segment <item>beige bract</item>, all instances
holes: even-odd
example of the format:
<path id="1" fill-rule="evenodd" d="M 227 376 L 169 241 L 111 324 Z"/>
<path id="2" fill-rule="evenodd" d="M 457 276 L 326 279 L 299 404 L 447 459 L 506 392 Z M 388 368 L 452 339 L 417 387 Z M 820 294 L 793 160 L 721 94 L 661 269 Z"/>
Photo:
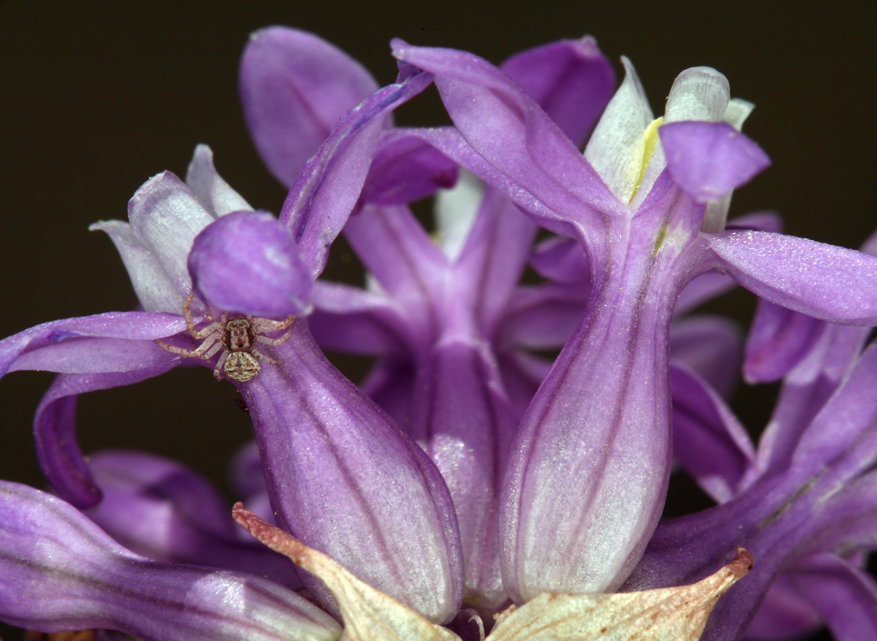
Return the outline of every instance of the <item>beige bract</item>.
<path id="1" fill-rule="evenodd" d="M 644 641 L 695 641 L 699 639 L 708 618 L 719 597 L 752 569 L 752 557 L 744 548 L 738 548 L 736 558 L 714 574 L 692 585 L 628 593 L 606 594 L 541 594 L 519 607 L 512 607 L 497 615 L 497 622 L 485 641 L 585 641 L 592 639 L 603 641 L 628 641 L 635 638 Z M 344 623 L 341 641 L 460 641 L 459 637 L 448 629 L 431 623 L 414 611 L 358 579 L 330 557 L 307 546 L 284 531 L 265 522 L 238 503 L 233 510 L 234 518 L 263 543 L 322 580 L 337 599 Z"/>

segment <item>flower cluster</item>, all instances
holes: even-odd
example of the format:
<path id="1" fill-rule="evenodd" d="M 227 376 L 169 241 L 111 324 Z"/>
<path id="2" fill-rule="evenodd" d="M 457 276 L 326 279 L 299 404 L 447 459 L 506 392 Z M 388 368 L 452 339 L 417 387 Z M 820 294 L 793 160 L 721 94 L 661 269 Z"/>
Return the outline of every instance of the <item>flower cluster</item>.
<path id="1" fill-rule="evenodd" d="M 184 180 L 167 171 L 148 180 L 129 201 L 128 220 L 99 222 L 120 253 L 143 309 L 49 322 L 0 341 L 0 375 L 27 368 L 58 372 L 35 415 L 36 448 L 52 493 L 0 481 L 0 620 L 43 633 L 88 629 L 102 639 L 122 632 L 141 639 L 444 640 L 701 639 L 786 639 L 827 624 L 841 640 L 877 638 L 877 585 L 863 567 L 877 540 L 877 358 L 868 334 L 877 321 L 877 237 L 858 252 L 780 234 L 777 216 L 757 213 L 726 222 L 732 192 L 769 165 L 767 155 L 740 130 L 754 105 L 731 97 L 727 79 L 709 67 L 687 69 L 672 84 L 662 117 L 655 118 L 631 62 L 621 83 L 592 38 L 557 42 L 517 54 L 498 67 L 466 52 L 392 43 L 400 72 L 396 83 L 381 88 L 357 62 L 314 35 L 276 26 L 254 34 L 242 58 L 240 80 L 246 122 L 267 168 L 290 190 L 278 217 L 255 210 L 217 174 L 209 147 L 199 145 Z M 83 455 L 76 440 L 75 411 L 78 394 L 142 381 L 184 363 L 199 363 L 238 389 L 252 420 L 256 439 L 233 460 L 234 489 L 243 502 L 231 508 L 208 483 L 181 464 L 144 452 L 108 451 Z M 726 405 L 742 341 L 728 320 L 685 313 L 737 283 L 762 298 L 745 349 L 744 373 L 751 382 L 783 380 L 777 409 L 757 448 Z M 699 514 L 659 521 L 674 463 L 691 475 L 718 505 Z M 454 126 L 423 129 L 394 126 L 392 111 L 432 84 L 436 86 Z M 321 280 L 330 246 L 342 231 L 368 272 L 363 288 Z M 323 348 L 375 357 L 367 377 L 357 386 L 329 363 Z M 425 229 L 409 208 L 412 201 L 434 197 L 435 232 Z M 541 278 L 523 283 L 528 266 Z"/>

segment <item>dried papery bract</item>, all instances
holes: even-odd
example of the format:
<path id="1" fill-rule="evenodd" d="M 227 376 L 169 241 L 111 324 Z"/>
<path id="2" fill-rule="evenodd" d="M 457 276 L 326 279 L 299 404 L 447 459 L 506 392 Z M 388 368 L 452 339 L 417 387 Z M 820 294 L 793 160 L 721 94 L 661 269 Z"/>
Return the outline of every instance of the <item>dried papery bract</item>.
<path id="1" fill-rule="evenodd" d="M 244 508 L 243 504 L 239 502 L 233 508 L 233 515 L 236 521 L 244 527 L 260 541 L 272 549 L 288 557 L 295 563 L 323 581 L 336 598 L 340 608 L 344 624 L 344 631 L 340 641 L 460 641 L 459 637 L 448 630 L 430 622 L 409 608 L 358 579 L 330 557 L 305 545 L 300 541 L 284 531 L 267 523 Z"/>
<path id="2" fill-rule="evenodd" d="M 556 594 L 542 593 L 519 608 L 511 608 L 498 616 L 498 622 L 489 636 L 489 641 L 564 641 L 598 639 L 602 641 L 627 641 L 640 638 L 645 641 L 695 641 L 699 639 L 709 616 L 719 597 L 751 570 L 753 563 L 751 555 L 744 548 L 738 548 L 736 557 L 719 571 L 692 585 L 635 592 L 610 594 Z"/>
<path id="3" fill-rule="evenodd" d="M 519 608 L 513 607 L 498 615 L 496 625 L 485 641 L 585 641 L 591 639 L 606 641 L 628 641 L 635 638 L 645 641 L 697 641 L 718 598 L 751 570 L 753 562 L 748 550 L 738 548 L 736 557 L 719 571 L 692 585 L 635 592 L 611 594 L 541 594 Z M 446 629 L 431 623 L 406 606 L 361 581 L 328 556 L 310 548 L 284 531 L 267 523 L 237 503 L 233 509 L 234 518 L 263 543 L 321 579 L 338 599 L 345 627 L 342 641 L 459 641 L 459 637 Z"/>

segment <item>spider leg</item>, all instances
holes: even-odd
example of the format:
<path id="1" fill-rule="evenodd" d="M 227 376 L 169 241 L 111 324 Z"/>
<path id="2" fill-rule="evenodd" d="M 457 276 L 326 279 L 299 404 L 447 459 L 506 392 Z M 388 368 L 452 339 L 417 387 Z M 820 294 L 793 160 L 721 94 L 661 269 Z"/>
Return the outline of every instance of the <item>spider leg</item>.
<path id="1" fill-rule="evenodd" d="M 190 307 L 195 295 L 193 290 L 187 298 L 183 306 L 183 314 L 186 321 L 189 332 L 198 339 L 196 328 L 195 330 L 195 324 L 192 316 Z"/>
<path id="2" fill-rule="evenodd" d="M 249 353 L 268 363 L 275 365 L 281 365 L 284 361 L 279 360 L 269 357 L 261 352 L 254 346 Z"/>
<path id="3" fill-rule="evenodd" d="M 205 360 L 208 360 L 214 356 L 219 350 L 223 348 L 223 344 L 217 341 L 213 343 L 212 347 L 199 357 Z M 204 343 L 207 344 L 207 342 Z"/>
<path id="4" fill-rule="evenodd" d="M 260 334 L 266 332 L 271 332 L 286 329 L 292 326 L 296 318 L 295 316 L 288 316 L 284 321 L 279 321 L 263 318 L 255 319 L 251 321 L 251 325 L 256 333 Z"/>
<path id="5" fill-rule="evenodd" d="M 195 355 L 200 358 L 205 359 L 210 358 L 204 354 L 216 345 L 220 337 L 215 331 L 212 334 L 207 336 L 206 338 L 198 347 L 194 352 Z M 220 347 L 221 343 L 219 343 Z"/>
<path id="6" fill-rule="evenodd" d="M 275 346 L 280 344 L 286 341 L 291 336 L 292 328 L 289 328 L 282 336 L 275 339 L 268 338 L 260 334 L 256 336 L 256 341 L 269 345 Z"/>
<path id="7" fill-rule="evenodd" d="M 230 352 L 225 351 L 222 355 L 217 362 L 213 372 L 214 376 L 217 381 L 221 381 L 223 378 L 223 368 Z"/>
<path id="8" fill-rule="evenodd" d="M 197 339 L 204 339 L 208 337 L 212 334 L 221 334 L 223 324 L 219 322 L 215 322 L 208 325 L 200 331 L 193 332 L 193 336 Z"/>
<path id="9" fill-rule="evenodd" d="M 161 347 L 167 351 L 173 353 L 188 357 L 199 357 L 195 350 L 187 349 L 174 346 L 166 344 L 160 339 L 155 339 L 155 342 Z"/>

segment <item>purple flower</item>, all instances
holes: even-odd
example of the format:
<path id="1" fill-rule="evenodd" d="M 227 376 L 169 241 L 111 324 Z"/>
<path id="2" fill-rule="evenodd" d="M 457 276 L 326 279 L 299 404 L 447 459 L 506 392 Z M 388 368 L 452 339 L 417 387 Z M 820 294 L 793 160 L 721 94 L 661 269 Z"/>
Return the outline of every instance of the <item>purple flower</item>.
<path id="1" fill-rule="evenodd" d="M 435 465 L 368 398 L 329 364 L 313 342 L 303 318 L 292 324 L 292 316 L 306 312 L 313 280 L 322 270 L 329 245 L 340 230 L 356 202 L 389 111 L 427 86 L 430 76 L 404 68 L 399 83 L 380 89 L 349 110 L 303 168 L 278 221 L 267 214 L 254 212 L 215 172 L 208 148 L 198 148 L 185 184 L 167 171 L 146 183 L 130 202 L 129 223 L 102 223 L 119 248 L 145 311 L 55 322 L 35 328 L 0 342 L 1 371 L 32 368 L 62 372 L 37 410 L 36 429 L 41 462 L 56 492 L 81 509 L 98 504 L 102 494 L 75 441 L 74 424 L 76 394 L 126 384 L 166 371 L 187 357 L 236 382 L 253 419 L 273 511 L 278 522 L 307 542 L 327 551 L 362 577 L 437 622 L 447 621 L 456 614 L 462 593 L 459 537 L 450 496 Z M 303 53 L 326 57 L 327 44 L 310 37 L 302 39 Z M 334 598 L 309 576 L 305 583 L 331 610 Z M 149 478 L 151 462 L 140 459 L 137 473 Z M 221 565 L 240 566 L 241 558 Z"/>
<path id="2" fill-rule="evenodd" d="M 478 57 L 459 51 L 413 47 L 396 40 L 393 51 L 398 58 L 431 73 L 460 136 L 471 149 L 445 141 L 444 150 L 463 166 L 492 183 L 548 230 L 577 239 L 587 255 L 591 284 L 587 309 L 578 330 L 566 344 L 526 412 L 513 445 L 500 503 L 504 585 L 516 602 L 524 602 L 543 591 L 613 590 L 630 574 L 657 525 L 670 469 L 671 450 L 668 333 L 674 303 L 683 286 L 697 275 L 717 268 L 770 301 L 830 321 L 865 324 L 877 321 L 877 261 L 860 253 L 760 231 L 723 231 L 724 199 L 769 163 L 761 150 L 735 128 L 747 106 L 730 102 L 726 79 L 712 69 L 696 68 L 681 74 L 671 90 L 663 122 L 653 121 L 632 68 L 604 114 L 583 156 L 546 114 L 507 76 Z"/>
<path id="3" fill-rule="evenodd" d="M 144 310 L 49 322 L 0 342 L 0 372 L 43 368 L 60 374 L 39 407 L 35 423 L 39 458 L 57 496 L 0 481 L 0 619 L 36 629 L 114 628 L 150 641 L 180 638 L 410 640 L 475 638 L 482 621 L 463 606 L 487 615 L 491 641 L 532 637 L 698 639 L 717 599 L 752 569 L 751 545 L 762 564 L 721 606 L 710 630 L 742 630 L 742 618 L 727 615 L 740 602 L 751 612 L 779 569 L 815 603 L 830 604 L 840 586 L 866 613 L 871 587 L 847 551 L 873 543 L 873 347 L 858 357 L 865 335 L 860 328 L 825 329 L 824 320 L 855 325 L 877 324 L 877 259 L 770 232 L 771 218 L 757 217 L 725 229 L 730 194 L 768 164 L 765 154 L 738 130 L 752 105 L 731 99 L 724 76 L 704 67 L 683 72 L 672 89 L 663 119 L 654 120 L 632 67 L 612 98 L 613 72 L 592 39 L 555 43 L 519 54 L 498 69 L 463 52 L 415 48 L 396 42 L 399 80 L 383 89 L 347 55 L 310 34 L 274 26 L 252 36 L 241 65 L 241 94 L 248 126 L 268 169 L 291 190 L 278 218 L 254 210 L 217 175 L 209 148 L 199 145 L 184 183 L 168 171 L 149 180 L 130 201 L 129 220 L 98 223 L 118 247 Z M 237 504 L 229 514 L 213 487 L 181 464 L 140 452 L 102 452 L 85 459 L 75 439 L 75 407 L 78 393 L 141 381 L 185 362 L 204 365 L 236 387 L 253 421 L 256 441 L 235 460 L 235 484 L 254 512 Z M 669 364 L 672 316 L 728 285 L 730 277 L 767 299 L 749 344 L 746 374 L 752 379 L 819 373 L 806 399 L 784 396 L 760 459 L 715 394 L 692 372 Z M 679 361 L 725 388 L 735 339 L 722 322 L 690 320 L 680 323 Z M 656 531 L 675 443 L 676 457 L 724 505 Z M 458 128 L 394 128 L 390 112 L 434 80 Z M 342 230 L 370 272 L 365 290 L 319 281 L 331 243 Z M 368 379 L 358 388 L 328 362 L 314 338 L 325 346 L 380 356 Z M 418 224 L 408 203 L 437 194 L 438 247 Z M 551 282 L 530 286 L 517 284 L 528 261 Z M 552 366 L 527 350 L 565 345 Z M 610 594 L 626 580 L 659 589 Z M 558 235 L 532 250 L 537 224 Z M 671 436 L 671 375 L 679 434 Z M 847 615 L 831 621 L 839 629 L 855 620 Z"/>
<path id="4" fill-rule="evenodd" d="M 796 638 L 826 623 L 838 639 L 859 639 L 877 635 L 877 583 L 863 570 L 864 555 L 877 544 L 877 523 L 874 519 L 875 464 L 877 460 L 874 398 L 875 346 L 866 347 L 870 328 L 836 326 L 762 302 L 748 342 L 745 370 L 753 381 L 784 377 L 779 400 L 757 449 L 723 401 L 696 376 L 681 371 L 673 379 L 674 388 L 682 388 L 688 401 L 683 420 L 676 422 L 677 459 L 720 506 L 702 513 L 662 523 L 627 586 L 634 589 L 692 579 L 720 562 L 716 547 L 729 543 L 745 546 L 763 560 L 743 588 L 735 589 L 719 606 L 708 628 L 707 639 L 739 639 L 751 621 L 746 637 L 754 639 Z M 872 255 L 877 249 L 876 236 L 862 249 Z M 685 544 L 707 531 L 699 547 Z"/>

